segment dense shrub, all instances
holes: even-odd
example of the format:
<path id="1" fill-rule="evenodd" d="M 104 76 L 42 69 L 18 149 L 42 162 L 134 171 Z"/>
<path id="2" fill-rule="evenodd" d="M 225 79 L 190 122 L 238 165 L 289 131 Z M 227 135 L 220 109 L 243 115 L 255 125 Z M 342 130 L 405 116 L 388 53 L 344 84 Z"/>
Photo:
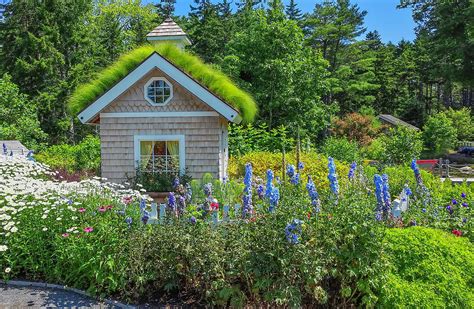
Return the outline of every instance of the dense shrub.
<path id="1" fill-rule="evenodd" d="M 357 113 L 348 113 L 343 118 L 334 120 L 332 126 L 332 131 L 335 136 L 340 137 L 346 138 L 351 141 L 357 142 L 361 145 L 367 145 L 377 136 L 380 131 L 381 127 L 380 123 L 377 121 L 373 115 L 364 115 Z"/>
<path id="2" fill-rule="evenodd" d="M 344 138 L 336 138 L 332 137 L 327 139 L 324 143 L 321 148 L 321 152 L 329 157 L 332 157 L 338 160 L 350 163 L 351 162 L 359 160 L 359 151 L 358 146 L 356 142 L 352 142 Z"/>
<path id="3" fill-rule="evenodd" d="M 471 110 L 466 107 L 457 110 L 453 110 L 455 109 L 450 108 L 443 113 L 452 121 L 453 126 L 456 130 L 456 136 L 458 141 L 472 141 L 474 138 L 474 121 L 471 115 Z"/>
<path id="4" fill-rule="evenodd" d="M 405 164 L 416 158 L 419 158 L 423 145 L 421 138 L 421 133 L 404 126 L 398 126 L 395 128 L 391 128 L 386 135 L 382 139 L 384 146 L 384 162 L 392 164 Z"/>
<path id="5" fill-rule="evenodd" d="M 465 238 L 460 238 L 438 230 L 418 227 L 403 229 L 388 229 L 386 237 L 386 253 L 389 262 L 388 277 L 382 288 L 379 300 L 382 307 L 417 308 L 472 308 L 474 304 L 474 245 Z"/>
<path id="6" fill-rule="evenodd" d="M 267 170 L 270 169 L 274 171 L 276 177 L 283 179 L 284 175 L 281 173 L 287 169 L 282 167 L 283 161 L 282 162 L 283 157 L 282 153 L 253 152 L 239 157 L 232 157 L 229 161 L 228 171 L 230 179 L 240 179 L 244 177 L 245 165 L 247 163 L 251 163 L 253 167 L 253 172 L 255 176 L 265 180 Z M 304 184 L 309 174 L 322 188 L 327 188 L 328 185 L 327 172 L 328 161 L 325 155 L 312 152 L 308 153 L 301 153 L 300 161 L 304 163 L 304 168 L 301 173 L 301 178 Z M 348 164 L 337 164 L 337 171 L 339 175 L 343 175 L 342 180 L 343 182 L 346 178 L 349 170 Z M 296 154 L 292 152 L 285 155 L 285 163 L 288 164 L 296 165 Z"/>
<path id="7" fill-rule="evenodd" d="M 0 140 L 18 140 L 24 144 L 28 149 L 39 150 L 48 136 L 41 130 L 37 114 L 37 107 L 29 100 L 27 96 L 21 93 L 17 85 L 12 82 L 10 76 L 6 74 L 0 77 Z"/>
<path id="8" fill-rule="evenodd" d="M 252 124 L 246 125 L 229 125 L 229 154 L 232 156 L 238 156 L 257 151 L 272 152 L 281 152 L 284 148 L 288 149 L 294 147 L 294 140 L 289 135 L 288 129 L 282 126 L 269 130 L 267 124 L 261 124 L 257 126 L 253 126 Z"/>
<path id="9" fill-rule="evenodd" d="M 63 170 L 70 174 L 76 172 L 90 172 L 99 173 L 100 167 L 100 141 L 98 137 L 89 135 L 76 145 L 63 144 L 50 146 L 46 149 L 35 156 L 38 161 L 48 165 L 52 168 L 55 169 Z"/>
<path id="10" fill-rule="evenodd" d="M 457 133 L 456 129 L 453 124 L 452 120 L 443 113 L 439 113 L 429 117 L 423 128 L 423 138 L 425 146 L 429 152 L 435 155 L 441 155 L 446 153 L 446 152 L 454 147 L 456 140 Z"/>

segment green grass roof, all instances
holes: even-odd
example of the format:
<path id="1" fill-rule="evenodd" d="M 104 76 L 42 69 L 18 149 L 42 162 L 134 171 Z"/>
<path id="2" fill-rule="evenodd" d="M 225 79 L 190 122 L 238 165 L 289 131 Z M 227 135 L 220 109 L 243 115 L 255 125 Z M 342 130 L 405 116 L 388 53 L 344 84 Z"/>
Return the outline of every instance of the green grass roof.
<path id="1" fill-rule="evenodd" d="M 155 51 L 172 63 L 201 83 L 219 97 L 238 111 L 242 117 L 244 122 L 252 122 L 257 112 L 257 105 L 251 96 L 246 92 L 237 87 L 231 79 L 221 72 L 204 63 L 201 59 L 182 50 L 172 44 L 162 44 L 157 46 L 145 45 L 134 50 L 120 57 L 116 62 L 95 75 L 90 82 L 78 86 L 68 101 L 68 106 L 71 113 L 77 114 L 97 99 L 133 70 Z"/>

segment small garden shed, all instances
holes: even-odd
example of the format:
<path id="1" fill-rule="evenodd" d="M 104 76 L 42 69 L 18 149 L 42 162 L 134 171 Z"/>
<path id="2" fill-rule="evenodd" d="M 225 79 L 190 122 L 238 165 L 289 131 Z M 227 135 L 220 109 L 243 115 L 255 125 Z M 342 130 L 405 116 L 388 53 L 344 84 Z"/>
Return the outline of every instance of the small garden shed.
<path id="1" fill-rule="evenodd" d="M 78 87 L 70 99 L 69 106 L 73 112 L 77 112 L 82 123 L 100 126 L 102 176 L 113 182 L 124 182 L 132 177 L 138 168 L 151 173 L 186 173 L 194 178 L 200 178 L 205 173 L 210 173 L 215 177 L 223 178 L 226 173 L 228 157 L 228 122 L 251 121 L 256 114 L 256 105 L 252 98 L 245 92 L 240 89 L 225 75 L 205 64 L 199 59 L 184 50 L 185 46 L 191 43 L 184 31 L 171 19 L 167 20 L 147 35 L 148 44 L 125 55 L 86 84 Z"/>

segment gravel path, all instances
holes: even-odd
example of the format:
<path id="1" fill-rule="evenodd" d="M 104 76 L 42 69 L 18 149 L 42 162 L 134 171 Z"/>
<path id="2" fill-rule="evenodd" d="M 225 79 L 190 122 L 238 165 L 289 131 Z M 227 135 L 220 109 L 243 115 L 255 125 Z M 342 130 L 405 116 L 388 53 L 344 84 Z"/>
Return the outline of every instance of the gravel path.
<path id="1" fill-rule="evenodd" d="M 114 306 L 108 305 L 87 297 L 78 294 L 73 292 L 47 288 L 25 287 L 17 287 L 0 284 L 0 308 L 114 308 Z"/>

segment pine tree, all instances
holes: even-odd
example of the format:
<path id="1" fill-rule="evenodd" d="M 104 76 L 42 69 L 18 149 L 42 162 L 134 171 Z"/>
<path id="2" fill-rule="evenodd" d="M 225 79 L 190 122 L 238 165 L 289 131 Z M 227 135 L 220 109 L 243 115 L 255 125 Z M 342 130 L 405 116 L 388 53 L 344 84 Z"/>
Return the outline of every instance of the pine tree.
<path id="1" fill-rule="evenodd" d="M 174 14 L 175 8 L 176 0 L 159 0 L 160 2 L 154 5 L 157 8 L 158 14 L 161 19 L 164 19 L 170 17 Z"/>
<path id="2" fill-rule="evenodd" d="M 288 18 L 288 19 L 298 21 L 302 19 L 302 13 L 300 9 L 298 8 L 296 3 L 295 0 L 290 0 L 290 3 L 287 5 L 286 10 L 286 14 Z"/>

